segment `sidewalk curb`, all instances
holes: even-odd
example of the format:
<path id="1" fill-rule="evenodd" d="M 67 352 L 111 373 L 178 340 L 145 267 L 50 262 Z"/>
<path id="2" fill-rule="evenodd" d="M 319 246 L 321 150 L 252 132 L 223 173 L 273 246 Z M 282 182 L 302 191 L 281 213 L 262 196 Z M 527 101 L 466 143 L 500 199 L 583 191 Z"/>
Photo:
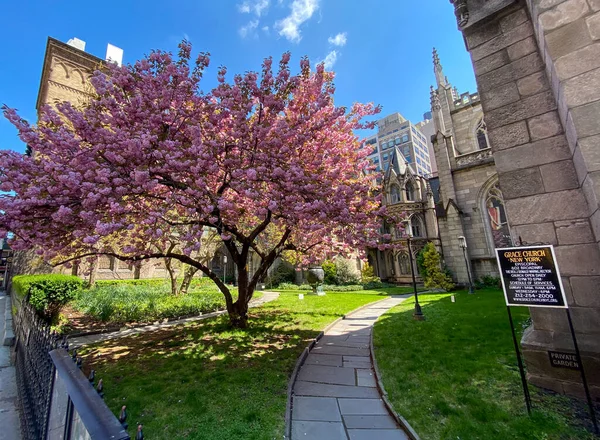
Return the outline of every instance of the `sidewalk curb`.
<path id="1" fill-rule="evenodd" d="M 5 298 L 4 323 L 3 343 L 2 345 L 6 346 L 10 346 L 14 345 L 15 337 L 13 329 L 12 310 L 12 306 L 11 297 L 7 295 Z"/>

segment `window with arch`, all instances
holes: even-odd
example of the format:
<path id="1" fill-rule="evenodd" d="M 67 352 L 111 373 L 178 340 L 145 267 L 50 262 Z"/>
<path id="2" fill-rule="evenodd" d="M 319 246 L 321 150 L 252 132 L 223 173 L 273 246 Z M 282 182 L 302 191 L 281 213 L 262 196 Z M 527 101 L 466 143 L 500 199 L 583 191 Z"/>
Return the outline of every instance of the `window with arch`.
<path id="1" fill-rule="evenodd" d="M 488 223 L 492 241 L 495 248 L 508 247 L 512 245 L 512 240 L 510 235 L 510 231 L 507 219 L 502 193 L 497 182 L 486 192 L 484 203 L 485 205 L 485 213 Z"/>
<path id="2" fill-rule="evenodd" d="M 400 253 L 398 256 L 398 261 L 399 265 L 400 273 L 406 275 L 411 274 L 410 267 L 410 259 L 407 253 Z"/>
<path id="3" fill-rule="evenodd" d="M 415 199 L 415 195 L 414 186 L 411 182 L 407 182 L 405 186 L 406 200 L 409 201 L 414 201 Z"/>
<path id="4" fill-rule="evenodd" d="M 483 119 L 481 119 L 476 129 L 476 137 L 479 150 L 480 149 L 484 149 L 489 148 L 489 144 L 487 134 L 487 128 L 485 123 Z"/>
<path id="5" fill-rule="evenodd" d="M 423 220 L 420 214 L 413 214 L 409 220 L 410 232 L 413 237 L 425 237 L 425 229 Z"/>
<path id="6" fill-rule="evenodd" d="M 390 193 L 391 203 L 396 203 L 400 202 L 400 190 L 398 185 L 394 184 L 391 187 Z"/>

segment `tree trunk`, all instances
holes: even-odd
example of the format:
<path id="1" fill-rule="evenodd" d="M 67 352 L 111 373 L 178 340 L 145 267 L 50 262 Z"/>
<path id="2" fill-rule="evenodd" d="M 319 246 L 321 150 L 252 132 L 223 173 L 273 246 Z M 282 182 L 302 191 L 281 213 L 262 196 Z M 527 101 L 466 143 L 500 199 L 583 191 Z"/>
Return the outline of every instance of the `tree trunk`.
<path id="1" fill-rule="evenodd" d="M 242 301 L 238 297 L 238 299 L 232 306 L 232 310 L 229 311 L 229 315 L 230 323 L 233 328 L 244 329 L 248 327 L 248 305 Z"/>
<path id="2" fill-rule="evenodd" d="M 97 269 L 99 257 L 95 256 L 93 261 L 90 264 L 90 271 L 88 281 L 89 287 L 93 287 L 95 285 L 97 273 Z"/>
<path id="3" fill-rule="evenodd" d="M 179 291 L 179 293 L 183 295 L 187 293 L 192 280 L 194 276 L 198 271 L 198 269 L 192 266 L 190 266 L 186 265 L 182 282 Z"/>
<path id="4" fill-rule="evenodd" d="M 177 283 L 177 277 L 176 268 L 173 267 L 173 262 L 171 258 L 165 258 L 164 260 L 165 262 L 165 266 L 169 275 L 171 287 L 171 294 L 174 296 L 178 294 Z"/>
<path id="5" fill-rule="evenodd" d="M 245 265 L 240 264 L 238 267 L 238 299 L 232 305 L 231 310 L 228 310 L 231 326 L 235 328 L 247 328 L 248 324 L 248 304 L 253 294 L 253 290 L 249 286 L 249 278 L 247 269 Z"/>

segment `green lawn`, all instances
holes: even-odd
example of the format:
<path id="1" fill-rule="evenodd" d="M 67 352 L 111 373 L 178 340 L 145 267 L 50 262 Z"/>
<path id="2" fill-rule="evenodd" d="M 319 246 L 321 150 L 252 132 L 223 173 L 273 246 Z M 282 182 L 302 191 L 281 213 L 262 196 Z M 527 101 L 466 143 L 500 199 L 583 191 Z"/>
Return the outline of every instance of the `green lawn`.
<path id="1" fill-rule="evenodd" d="M 104 378 L 106 402 L 116 415 L 122 405 L 127 405 L 130 426 L 143 422 L 145 437 L 152 439 L 199 439 L 222 440 L 245 439 L 282 439 L 284 431 L 284 419 L 288 381 L 298 357 L 306 345 L 328 324 L 349 311 L 392 294 L 407 293 L 411 288 L 394 288 L 369 291 L 329 293 L 322 297 L 306 295 L 304 300 L 298 300 L 298 291 L 284 291 L 277 300 L 251 311 L 250 329 L 244 330 L 230 330 L 227 325 L 227 316 L 189 325 L 107 342 L 83 350 L 85 373 L 91 367 L 97 370 L 96 378 Z"/>
<path id="2" fill-rule="evenodd" d="M 582 423 L 591 424 L 578 418 L 587 416 L 586 407 L 580 402 L 530 387 L 534 410 L 531 417 L 527 416 L 503 295 L 500 290 L 480 290 L 473 296 L 463 292 L 456 294 L 456 302 L 452 304 L 449 294 L 424 294 L 419 296 L 427 321 L 419 322 L 411 319 L 415 300 L 411 298 L 388 312 L 375 325 L 374 337 L 375 353 L 383 378 L 383 382 L 393 406 L 413 427 L 423 440 L 450 439 L 467 439 L 580 440 L 597 438 L 582 428 Z M 527 308 L 512 308 L 515 326 L 521 333 L 528 314 Z"/>

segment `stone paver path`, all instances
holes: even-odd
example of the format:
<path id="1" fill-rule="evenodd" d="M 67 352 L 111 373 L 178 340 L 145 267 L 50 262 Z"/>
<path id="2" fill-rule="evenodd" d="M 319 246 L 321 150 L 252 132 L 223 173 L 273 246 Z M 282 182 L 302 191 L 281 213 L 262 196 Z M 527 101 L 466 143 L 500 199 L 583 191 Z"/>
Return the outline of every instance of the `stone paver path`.
<path id="1" fill-rule="evenodd" d="M 328 330 L 310 352 L 299 372 L 293 388 L 291 427 L 291 440 L 409 440 L 408 436 L 398 425 L 385 406 L 377 388 L 370 355 L 370 340 L 373 323 L 387 310 L 405 300 L 408 296 L 397 296 L 380 301 L 350 314 Z"/>
<path id="2" fill-rule="evenodd" d="M 222 315 L 228 312 L 224 310 L 187 318 L 163 323 L 154 324 L 107 333 L 76 337 L 69 339 L 69 347 L 74 348 L 107 340 L 119 338 L 152 331 L 174 326 Z M 279 297 L 279 293 L 264 291 L 260 299 L 250 300 L 249 307 L 257 307 L 274 300 Z"/>
<path id="3" fill-rule="evenodd" d="M 8 300 L 4 291 L 0 291 L 0 440 L 17 440 L 21 439 L 19 416 L 17 409 L 17 389 L 15 373 L 15 368 L 10 361 L 10 347 L 3 345 L 5 326 L 5 312 Z"/>

